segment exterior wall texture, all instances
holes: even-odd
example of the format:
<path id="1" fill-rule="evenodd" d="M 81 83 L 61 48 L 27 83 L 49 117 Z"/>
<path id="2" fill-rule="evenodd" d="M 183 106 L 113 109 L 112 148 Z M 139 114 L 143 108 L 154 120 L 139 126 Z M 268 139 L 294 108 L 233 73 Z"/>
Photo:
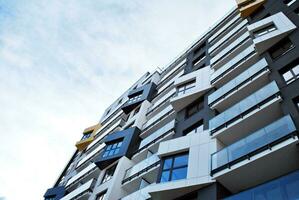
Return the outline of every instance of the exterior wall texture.
<path id="1" fill-rule="evenodd" d="M 77 149 L 55 183 L 44 195 L 45 200 L 149 200 L 175 200 L 188 199 L 192 200 L 245 199 L 283 199 L 294 200 L 299 198 L 299 141 L 298 137 L 299 115 L 299 0 L 260 0 L 256 1 L 238 0 L 236 7 L 222 18 L 220 22 L 210 29 L 171 65 L 144 75 L 106 109 L 93 134 L 84 133 L 84 137 L 78 142 L 83 144 Z"/>

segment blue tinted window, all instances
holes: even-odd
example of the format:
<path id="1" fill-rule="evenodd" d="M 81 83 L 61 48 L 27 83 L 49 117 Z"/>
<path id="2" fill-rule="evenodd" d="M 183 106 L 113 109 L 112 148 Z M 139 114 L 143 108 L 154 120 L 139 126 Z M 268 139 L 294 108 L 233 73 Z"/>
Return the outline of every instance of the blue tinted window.
<path id="1" fill-rule="evenodd" d="M 188 154 L 179 154 L 181 155 L 177 155 L 170 158 L 165 159 L 163 163 L 161 176 L 160 181 L 161 182 L 173 181 L 175 180 L 184 179 L 187 177 L 188 159 Z"/>
<path id="2" fill-rule="evenodd" d="M 174 167 L 178 167 L 188 165 L 188 155 L 181 155 L 183 156 L 179 156 L 174 159 Z"/>
<path id="3" fill-rule="evenodd" d="M 162 173 L 160 182 L 165 182 L 169 181 L 170 173 L 170 171 L 163 171 Z"/>
<path id="4" fill-rule="evenodd" d="M 112 156 L 118 154 L 122 145 L 122 141 L 117 142 L 112 144 L 109 144 L 106 148 L 104 154 L 103 152 L 103 157 Z"/>
<path id="5" fill-rule="evenodd" d="M 172 176 L 171 180 L 178 180 L 186 178 L 187 174 L 187 167 L 182 168 L 174 169 L 172 172 Z"/>

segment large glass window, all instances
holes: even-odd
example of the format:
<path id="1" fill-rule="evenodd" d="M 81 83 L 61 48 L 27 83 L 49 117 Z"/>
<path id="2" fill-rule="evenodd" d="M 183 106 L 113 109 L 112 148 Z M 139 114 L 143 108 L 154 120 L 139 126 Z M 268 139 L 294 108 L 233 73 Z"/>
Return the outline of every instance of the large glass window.
<path id="1" fill-rule="evenodd" d="M 112 156 L 118 154 L 122 145 L 123 141 L 124 140 L 120 140 L 118 141 L 107 145 L 103 154 L 103 157 Z"/>
<path id="2" fill-rule="evenodd" d="M 106 191 L 104 192 L 103 192 L 97 195 L 96 200 L 104 200 L 104 199 L 106 195 Z"/>
<path id="3" fill-rule="evenodd" d="M 186 154 L 181 154 L 166 158 L 163 160 L 162 171 L 160 179 L 160 182 L 165 182 L 177 180 L 184 179 L 187 177 L 188 159 L 188 153 L 184 153 Z"/>
<path id="4" fill-rule="evenodd" d="M 271 57 L 275 60 L 279 58 L 287 53 L 295 47 L 293 43 L 287 38 L 283 40 L 272 47 L 269 51 Z"/>
<path id="5" fill-rule="evenodd" d="M 196 83 L 196 82 L 197 81 L 193 80 L 191 81 L 190 81 L 180 86 L 178 86 L 177 93 L 179 95 L 185 94 L 186 92 L 187 91 L 195 87 Z"/>
<path id="6" fill-rule="evenodd" d="M 289 66 L 288 65 L 287 70 L 282 71 L 282 74 L 283 78 L 287 84 L 289 84 L 298 79 L 299 77 L 299 60 L 293 63 Z"/>
<path id="7" fill-rule="evenodd" d="M 105 172 L 104 176 L 101 183 L 104 183 L 108 181 L 113 177 L 116 167 L 116 165 L 111 166 L 113 167 L 108 168 Z"/>

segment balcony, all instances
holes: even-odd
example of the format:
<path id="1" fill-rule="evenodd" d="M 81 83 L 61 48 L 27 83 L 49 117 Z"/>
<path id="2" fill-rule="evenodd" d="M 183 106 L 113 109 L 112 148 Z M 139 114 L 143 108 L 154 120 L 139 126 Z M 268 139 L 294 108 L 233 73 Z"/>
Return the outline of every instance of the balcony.
<path id="1" fill-rule="evenodd" d="M 295 24 L 286 16 L 281 12 L 261 20 L 255 23 L 250 25 L 247 27 L 250 33 L 254 36 L 254 40 L 253 41 L 255 45 L 255 47 L 258 53 L 261 54 L 267 50 L 275 44 L 284 38 L 297 28 Z"/>
<path id="2" fill-rule="evenodd" d="M 93 163 L 90 164 L 90 165 L 75 175 L 70 179 L 68 181 L 66 184 L 67 191 L 72 190 L 77 187 L 77 185 L 83 182 L 85 182 L 93 178 L 96 178 L 99 174 L 100 171 L 98 170 L 97 166 Z"/>
<path id="3" fill-rule="evenodd" d="M 299 156 L 298 139 L 298 133 L 291 117 L 287 115 L 242 139 L 223 149 L 211 155 L 212 165 L 211 173 L 216 180 L 226 186 L 226 188 L 233 192 L 237 192 L 269 180 L 299 168 Z"/>
<path id="4" fill-rule="evenodd" d="M 299 182 L 299 170 L 296 171 L 289 174 L 279 178 L 263 184 L 245 191 L 235 195 L 229 197 L 224 199 L 225 200 L 235 200 L 244 199 L 248 200 L 261 199 L 259 198 L 266 199 L 275 199 L 284 200 L 299 199 L 299 192 L 298 188 Z"/>
<path id="5" fill-rule="evenodd" d="M 232 41 L 228 46 L 212 58 L 210 62 L 211 62 L 211 67 L 215 69 L 217 69 L 221 66 L 223 65 L 234 57 L 238 54 L 244 50 L 250 45 L 252 44 L 252 41 L 249 32 L 246 31 L 243 35 L 239 36 L 236 40 Z"/>
<path id="6" fill-rule="evenodd" d="M 261 59 L 261 60 L 239 75 L 218 89 L 208 97 L 208 101 L 209 105 L 212 109 L 217 109 L 217 111 L 222 112 L 229 107 L 238 102 L 244 98 L 249 94 L 253 93 L 255 91 L 268 83 L 269 81 L 268 75 L 270 72 L 267 61 L 265 59 Z"/>
<path id="7" fill-rule="evenodd" d="M 208 66 L 198 70 L 180 77 L 175 81 L 175 85 L 177 88 L 177 95 L 172 98 L 170 102 L 175 110 L 175 111 L 179 111 L 200 97 L 208 90 L 211 88 L 210 81 L 210 77 L 211 71 L 210 66 Z"/>
<path id="8" fill-rule="evenodd" d="M 151 196 L 148 193 L 149 186 L 145 186 L 147 187 L 141 189 L 126 196 L 120 199 L 123 200 L 146 200 L 150 199 Z"/>
<path id="9" fill-rule="evenodd" d="M 208 53 L 209 51 L 210 56 L 215 56 L 218 52 L 222 50 L 227 46 L 233 41 L 237 39 L 236 38 L 240 37 L 240 35 L 244 34 L 247 30 L 246 25 L 247 27 L 248 21 L 249 20 L 244 20 L 241 22 L 228 33 L 224 36 L 222 38 L 209 48 Z"/>
<path id="10" fill-rule="evenodd" d="M 233 58 L 227 63 L 215 71 L 211 76 L 211 84 L 216 87 L 220 87 L 221 86 L 245 70 L 247 67 L 252 65 L 258 61 L 258 57 L 256 53 L 253 45 L 250 46 L 235 57 Z"/>
<path id="11" fill-rule="evenodd" d="M 77 168 L 81 167 L 82 166 L 90 160 L 96 156 L 94 155 L 96 155 L 102 151 L 100 150 L 103 150 L 105 146 L 105 144 L 103 143 L 100 145 L 92 151 L 79 161 L 76 167 Z"/>
<path id="12" fill-rule="evenodd" d="M 156 115 L 148 120 L 143 126 L 143 130 L 141 134 L 140 135 L 141 138 L 145 138 L 147 137 L 153 132 L 157 130 L 162 126 L 163 126 L 169 122 L 175 117 L 175 113 L 173 109 L 172 105 L 169 105 Z"/>
<path id="13" fill-rule="evenodd" d="M 257 128 L 265 126 L 266 124 L 279 118 L 282 114 L 279 102 L 282 100 L 280 94 L 279 89 L 275 81 L 273 81 L 233 106 L 226 110 L 209 121 L 209 127 L 213 138 L 218 137 L 216 138 L 226 145 L 230 144 L 239 139 L 244 137 L 248 133 L 252 131 Z"/>
<path id="14" fill-rule="evenodd" d="M 93 179 L 82 185 L 75 190 L 70 193 L 62 198 L 61 200 L 74 200 L 72 199 L 81 200 L 88 200 L 91 195 L 93 191 L 93 188 L 96 182 L 96 179 Z"/>
<path id="15" fill-rule="evenodd" d="M 132 167 L 126 170 L 126 172 L 123 181 L 122 180 L 123 188 L 127 191 L 131 191 L 135 188 L 138 188 L 142 179 L 143 178 L 149 182 L 150 183 L 152 183 L 156 181 L 156 179 L 158 172 L 160 164 L 160 160 L 158 156 L 155 154 L 136 164 Z"/>
<path id="16" fill-rule="evenodd" d="M 219 30 L 214 33 L 208 40 L 209 43 L 212 44 L 217 43 L 215 42 L 221 38 L 220 36 L 224 36 L 225 35 L 238 24 L 241 20 L 240 15 L 237 15 L 235 16 L 230 20 L 227 20 L 227 23 L 221 26 L 221 28 L 219 28 Z"/>
<path id="17" fill-rule="evenodd" d="M 162 141 L 166 140 L 171 139 L 174 134 L 174 130 L 176 121 L 174 120 L 172 120 L 162 127 L 157 130 L 147 137 L 142 140 L 140 144 L 139 148 L 135 154 L 132 158 L 135 161 L 137 161 L 141 159 L 146 157 L 147 153 L 148 150 L 152 152 L 156 152 L 158 151 L 159 143 Z"/>

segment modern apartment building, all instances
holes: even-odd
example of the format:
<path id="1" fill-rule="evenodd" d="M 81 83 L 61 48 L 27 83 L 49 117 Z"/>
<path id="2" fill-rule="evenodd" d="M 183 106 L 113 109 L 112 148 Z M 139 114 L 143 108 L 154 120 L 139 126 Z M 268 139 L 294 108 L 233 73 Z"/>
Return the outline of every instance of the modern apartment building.
<path id="1" fill-rule="evenodd" d="M 164 68 L 144 75 L 138 81 L 107 108 L 98 124 L 85 129 L 82 137 L 76 144 L 76 151 L 53 186 L 43 195 L 46 200 L 179 200 L 214 200 L 218 199 L 233 200 L 239 199 L 252 200 L 292 200 L 299 199 L 299 142 L 298 138 L 299 116 L 299 0 L 237 0 L 237 6 L 228 13 L 173 62 Z"/>

